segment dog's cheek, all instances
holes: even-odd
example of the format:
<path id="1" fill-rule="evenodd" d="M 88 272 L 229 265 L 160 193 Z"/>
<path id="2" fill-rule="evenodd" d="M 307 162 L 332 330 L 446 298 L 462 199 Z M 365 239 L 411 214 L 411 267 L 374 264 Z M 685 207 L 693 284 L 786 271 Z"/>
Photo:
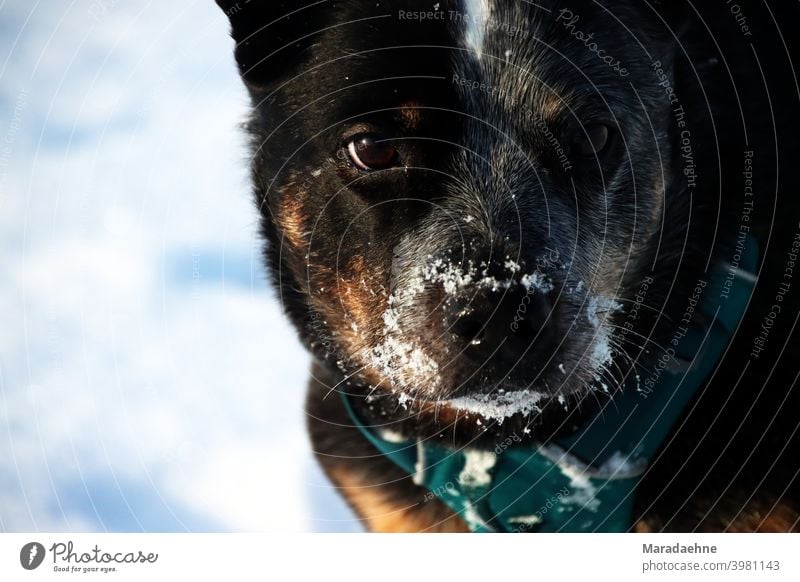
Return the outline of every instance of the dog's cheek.
<path id="1" fill-rule="evenodd" d="M 338 284 L 336 302 L 337 313 L 335 321 L 342 346 L 359 364 L 364 364 L 369 352 L 379 343 L 383 327 L 383 314 L 388 306 L 387 282 L 383 280 L 380 270 L 370 268 L 367 260 L 360 254 L 349 259 L 337 275 Z"/>
<path id="2" fill-rule="evenodd" d="M 574 272 L 587 281 L 592 281 L 591 292 L 609 297 L 617 297 L 632 279 L 638 287 L 640 269 L 644 269 L 650 260 L 647 250 L 663 226 L 666 183 L 670 181 L 671 171 L 666 165 L 659 174 L 652 177 L 644 176 L 636 187 L 637 195 L 628 202 L 631 206 L 609 208 L 607 213 L 598 214 L 597 224 L 587 228 L 585 236 L 590 243 L 584 245 L 573 267 Z"/>
<path id="3" fill-rule="evenodd" d="M 388 296 L 385 291 L 386 287 L 379 271 L 368 268 L 367 261 L 362 255 L 355 255 L 336 269 L 325 266 L 313 266 L 312 294 L 309 300 L 313 310 L 321 314 L 331 335 L 339 346 L 339 359 L 348 368 L 361 367 L 368 363 L 371 351 L 379 342 L 383 327 L 383 315 L 388 305 Z M 360 375 L 375 384 L 381 380 L 379 376 L 371 377 L 370 369 L 365 369 Z"/>
<path id="4" fill-rule="evenodd" d="M 632 279 L 637 287 L 642 269 L 649 269 L 649 258 L 647 249 L 657 237 L 663 222 L 665 197 L 665 183 L 670 172 L 669 167 L 664 167 L 664 177 L 657 176 L 653 178 L 652 185 L 646 187 L 649 197 L 640 201 L 636 206 L 634 214 L 637 220 L 631 220 L 621 232 L 620 240 L 608 252 L 607 266 L 604 270 L 603 283 L 597 291 L 608 296 L 619 295 L 622 287 Z"/>
<path id="5" fill-rule="evenodd" d="M 308 217 L 306 210 L 308 197 L 308 191 L 302 188 L 291 188 L 287 187 L 280 190 L 279 202 L 276 219 L 281 235 L 281 245 L 285 244 L 290 247 L 289 251 L 301 257 L 305 256 L 307 247 Z M 294 273 L 296 277 L 302 273 Z"/>
<path id="6" fill-rule="evenodd" d="M 376 322 L 382 321 L 382 315 L 387 307 L 387 297 L 386 288 L 379 272 L 369 268 L 366 259 L 359 254 L 349 259 L 341 276 L 341 301 L 354 327 L 361 331 L 365 336 L 375 339 L 380 330 Z"/>
<path id="7" fill-rule="evenodd" d="M 348 359 L 356 360 L 378 342 L 378 335 L 382 329 L 382 315 L 387 307 L 389 281 L 384 278 L 377 260 L 368 261 L 361 253 L 345 258 L 338 264 L 329 264 L 321 252 L 314 252 L 308 248 L 311 240 L 317 240 L 312 230 L 317 221 L 311 200 L 312 193 L 302 185 L 294 185 L 296 180 L 281 189 L 277 206 L 274 210 L 280 234 L 281 245 L 286 245 L 281 253 L 290 258 L 287 263 L 295 280 L 310 294 L 308 307 L 323 316 L 326 326 Z M 320 245 L 323 237 L 320 233 Z"/>

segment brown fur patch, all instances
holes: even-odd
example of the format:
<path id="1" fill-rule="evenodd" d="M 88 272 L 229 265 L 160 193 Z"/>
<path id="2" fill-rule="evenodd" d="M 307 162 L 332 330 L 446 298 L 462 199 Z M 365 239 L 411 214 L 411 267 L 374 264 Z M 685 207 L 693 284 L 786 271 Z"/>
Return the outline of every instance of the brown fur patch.
<path id="1" fill-rule="evenodd" d="M 385 293 L 381 291 L 383 282 L 377 273 L 370 271 L 365 258 L 361 255 L 354 255 L 345 265 L 346 273 L 342 273 L 339 279 L 339 285 L 340 297 L 342 304 L 350 316 L 363 331 L 370 332 L 378 331 L 372 329 L 378 322 L 382 321 L 381 316 L 386 307 L 386 300 Z"/>
<path id="2" fill-rule="evenodd" d="M 568 110 L 568 105 L 572 100 L 571 95 L 551 93 L 544 97 L 541 101 L 539 109 L 539 114 L 546 123 L 557 120 L 564 110 Z"/>
<path id="3" fill-rule="evenodd" d="M 737 533 L 745 532 L 766 533 L 777 533 L 798 531 L 799 514 L 787 505 L 781 503 L 771 504 L 756 501 L 748 504 L 733 520 L 727 527 L 725 531 Z"/>
<path id="4" fill-rule="evenodd" d="M 418 503 L 404 504 L 392 495 L 391 489 L 378 486 L 369 486 L 353 471 L 340 467 L 331 467 L 328 474 L 334 481 L 342 494 L 354 509 L 370 531 L 388 533 L 410 533 L 427 532 L 466 533 L 470 531 L 465 523 L 443 504 L 435 499 L 425 502 L 421 499 Z"/>
<path id="5" fill-rule="evenodd" d="M 283 232 L 285 238 L 294 249 L 302 249 L 305 243 L 306 233 L 306 219 L 303 201 L 305 197 L 302 192 L 285 193 L 281 198 L 279 213 L 277 217 L 277 221 Z"/>
<path id="6" fill-rule="evenodd" d="M 382 315 L 387 306 L 387 297 L 382 287 L 383 283 L 379 272 L 371 271 L 363 255 L 355 255 L 348 260 L 339 273 L 329 273 L 328 284 L 338 289 L 338 297 L 333 301 L 325 301 L 317 308 L 324 311 L 334 304 L 338 307 L 337 312 L 326 314 L 337 334 L 337 338 L 343 346 L 346 352 L 355 357 L 370 349 L 377 341 L 378 335 L 381 331 L 383 322 Z M 362 377 L 373 384 L 379 383 L 382 378 L 368 367 L 361 372 Z"/>
<path id="7" fill-rule="evenodd" d="M 418 128 L 422 120 L 422 112 L 421 105 L 418 101 L 412 100 L 402 104 L 398 110 L 398 115 L 401 122 L 407 130 L 414 130 Z"/>
<path id="8" fill-rule="evenodd" d="M 696 500 L 687 507 L 686 515 L 695 516 L 695 519 L 671 521 L 666 525 L 657 518 L 643 518 L 635 523 L 634 531 L 638 533 L 656 533 L 664 531 L 695 532 L 765 533 L 784 533 L 800 531 L 800 514 L 788 505 L 764 499 L 753 500 L 743 504 L 740 497 L 718 502 L 708 499 Z M 698 521 L 712 505 L 715 509 L 699 523 Z"/>

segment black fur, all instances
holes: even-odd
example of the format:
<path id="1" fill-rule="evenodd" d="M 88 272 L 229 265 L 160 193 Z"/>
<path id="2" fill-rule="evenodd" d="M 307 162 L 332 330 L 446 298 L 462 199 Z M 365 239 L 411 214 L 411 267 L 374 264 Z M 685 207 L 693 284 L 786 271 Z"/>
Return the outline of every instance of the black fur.
<path id="1" fill-rule="evenodd" d="M 795 174 L 798 90 L 792 62 L 798 49 L 788 30 L 800 14 L 790 3 L 741 1 L 749 35 L 724 6 L 630 1 L 494 2 L 480 57 L 464 42 L 461 2 L 440 2 L 443 19 L 402 19 L 399 12 L 432 11 L 429 2 L 220 2 L 231 20 L 238 66 L 252 98 L 253 183 L 264 234 L 266 259 L 287 313 L 314 356 L 318 378 L 308 396 L 312 435 L 325 468 L 347 464 L 347 456 L 372 450 L 354 432 L 333 426 L 344 419 L 337 398 L 321 399 L 329 389 L 349 391 L 362 416 L 411 436 L 435 436 L 470 446 L 488 446 L 512 433 L 541 441 L 573 428 L 609 402 L 609 396 L 653 369 L 697 282 L 714 261 L 730 259 L 742 216 L 744 151 L 753 150 L 755 197 L 748 223 L 762 250 L 761 275 L 746 318 L 712 380 L 699 392 L 642 481 L 637 498 L 641 518 L 662 529 L 725 529 L 753 502 L 764 508 L 779 501 L 797 512 L 797 473 L 800 469 L 795 322 L 800 289 L 792 289 L 759 357 L 748 356 L 784 274 L 788 249 L 800 229 Z M 447 405 L 454 398 L 479 398 L 502 389 L 511 394 L 534 389 L 545 394 L 537 409 L 497 422 Z M 390 141 L 397 150 L 397 166 L 366 173 L 348 160 L 348 140 L 366 132 Z M 449 293 L 442 270 L 415 277 L 437 259 L 478 268 L 474 278 L 493 277 L 499 288 L 471 283 Z M 594 123 L 610 128 L 609 145 L 595 156 L 577 154 Z M 527 291 L 523 275 L 536 273 L 554 288 L 535 291 L 523 318 L 514 318 Z M 632 333 L 621 334 L 620 328 L 644 281 L 652 279 Z M 615 357 L 597 366 L 596 348 L 609 331 Z M 603 303 L 597 313 L 604 323 L 593 325 L 586 309 L 599 298 L 614 298 L 622 309 Z M 369 479 L 388 480 L 397 470 L 376 459 Z M 680 146 L 689 131 L 691 161 Z M 387 334 L 405 347 L 387 349 Z"/>

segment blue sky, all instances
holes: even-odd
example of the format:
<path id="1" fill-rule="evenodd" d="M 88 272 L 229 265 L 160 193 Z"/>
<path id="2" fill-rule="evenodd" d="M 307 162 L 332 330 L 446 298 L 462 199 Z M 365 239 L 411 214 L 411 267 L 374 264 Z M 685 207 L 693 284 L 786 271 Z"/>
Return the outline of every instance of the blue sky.
<path id="1" fill-rule="evenodd" d="M 238 126 L 246 113 L 246 97 L 235 71 L 226 20 L 212 0 L 0 2 L 0 322 L 0 531 L 356 531 L 360 528 L 315 465 L 305 433 L 302 403 L 309 362 L 265 280 L 247 179 L 247 155 Z"/>

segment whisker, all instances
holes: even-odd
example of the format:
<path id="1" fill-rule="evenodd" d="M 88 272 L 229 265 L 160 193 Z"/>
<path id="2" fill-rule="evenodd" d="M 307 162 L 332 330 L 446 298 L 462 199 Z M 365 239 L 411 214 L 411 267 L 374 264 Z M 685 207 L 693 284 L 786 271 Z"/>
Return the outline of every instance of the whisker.
<path id="1" fill-rule="evenodd" d="M 605 324 L 614 329 L 625 330 L 626 333 L 624 335 L 632 334 L 635 336 L 645 340 L 647 344 L 651 344 L 659 348 L 661 351 L 666 352 L 667 350 L 661 346 L 654 340 L 637 332 L 634 331 L 615 324 L 611 322 L 608 322 Z"/>
<path id="2" fill-rule="evenodd" d="M 640 370 L 649 374 L 652 372 L 647 366 L 638 360 L 639 356 L 635 359 L 625 350 L 624 346 L 620 343 L 618 338 L 609 339 L 609 344 L 616 349 L 616 353 L 624 357 L 629 364 L 634 368 L 638 367 Z M 645 349 L 637 344 L 633 343 L 640 351 Z"/>
<path id="3" fill-rule="evenodd" d="M 367 366 L 365 365 L 360 368 L 349 375 L 347 375 L 330 389 L 323 398 L 324 401 L 330 394 L 336 390 L 336 388 L 363 370 Z"/>
<path id="4" fill-rule="evenodd" d="M 671 323 L 674 323 L 674 320 L 664 312 L 664 311 L 651 306 L 644 303 L 638 303 L 632 299 L 617 297 L 613 299 L 618 302 L 625 302 L 630 303 L 637 304 L 641 307 L 645 308 L 654 312 L 658 314 L 663 317 Z"/>

